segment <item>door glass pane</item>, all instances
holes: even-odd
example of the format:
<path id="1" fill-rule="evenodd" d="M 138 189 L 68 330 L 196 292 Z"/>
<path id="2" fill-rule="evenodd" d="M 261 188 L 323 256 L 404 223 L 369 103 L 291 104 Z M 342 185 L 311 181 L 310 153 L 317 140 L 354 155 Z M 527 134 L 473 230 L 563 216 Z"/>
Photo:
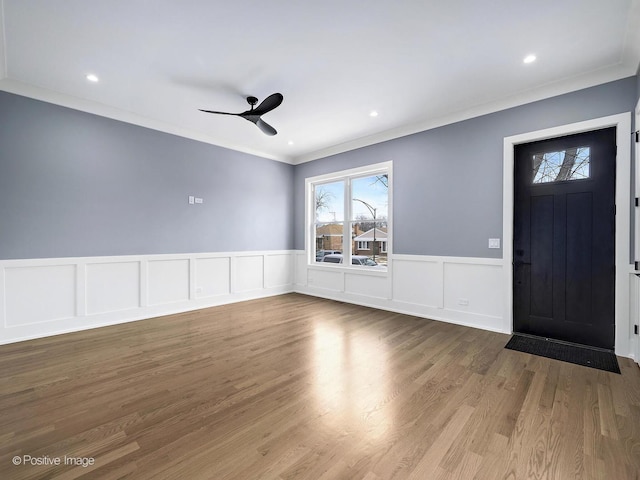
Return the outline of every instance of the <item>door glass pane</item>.
<path id="1" fill-rule="evenodd" d="M 533 155 L 533 183 L 537 184 L 585 179 L 590 177 L 590 147 L 574 147 L 565 150 L 541 153 Z"/>

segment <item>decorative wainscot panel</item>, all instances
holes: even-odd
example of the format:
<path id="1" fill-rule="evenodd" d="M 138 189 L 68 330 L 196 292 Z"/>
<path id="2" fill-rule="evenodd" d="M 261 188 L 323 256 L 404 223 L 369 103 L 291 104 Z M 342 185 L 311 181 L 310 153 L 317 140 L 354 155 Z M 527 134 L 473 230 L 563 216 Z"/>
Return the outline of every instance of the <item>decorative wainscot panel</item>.
<path id="1" fill-rule="evenodd" d="M 391 255 L 387 271 L 352 269 L 336 266 L 308 264 L 306 253 L 298 251 L 295 257 L 295 291 L 312 295 L 464 325 L 506 333 L 503 316 L 504 308 L 503 263 L 501 259 L 405 255 Z"/>
<path id="2" fill-rule="evenodd" d="M 239 301 L 291 292 L 293 288 L 294 268 L 294 251 L 270 251 L 266 252 L 245 252 L 131 256 L 9 260 L 0 261 L 0 343 L 7 343 L 186 311 Z"/>

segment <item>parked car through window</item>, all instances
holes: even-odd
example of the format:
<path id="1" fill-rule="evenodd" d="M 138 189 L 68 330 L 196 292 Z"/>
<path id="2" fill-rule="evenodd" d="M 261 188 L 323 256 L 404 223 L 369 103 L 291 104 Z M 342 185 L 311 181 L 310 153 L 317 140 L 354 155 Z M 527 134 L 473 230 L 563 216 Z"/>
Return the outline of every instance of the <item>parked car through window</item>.
<path id="1" fill-rule="evenodd" d="M 369 257 L 362 255 L 351 255 L 351 261 L 352 265 L 357 265 L 371 267 L 382 267 L 379 265 Z M 342 254 L 330 254 L 323 257 L 322 262 L 327 263 L 335 263 L 342 264 L 344 258 Z"/>

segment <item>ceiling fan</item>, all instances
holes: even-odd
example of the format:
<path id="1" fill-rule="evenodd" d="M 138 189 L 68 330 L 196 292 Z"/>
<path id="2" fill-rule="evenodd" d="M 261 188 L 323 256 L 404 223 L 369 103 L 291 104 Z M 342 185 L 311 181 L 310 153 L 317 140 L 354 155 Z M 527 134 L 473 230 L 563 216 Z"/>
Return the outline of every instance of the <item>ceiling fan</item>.
<path id="1" fill-rule="evenodd" d="M 217 114 L 239 116 L 255 124 L 261 131 L 267 135 L 272 136 L 277 134 L 277 131 L 270 125 L 262 120 L 261 116 L 271 111 L 279 106 L 283 100 L 283 95 L 279 93 L 275 93 L 264 99 L 255 109 L 254 106 L 258 103 L 258 98 L 251 96 L 246 98 L 252 109 L 239 113 L 235 113 L 223 112 L 199 109 L 200 111 L 208 113 Z"/>

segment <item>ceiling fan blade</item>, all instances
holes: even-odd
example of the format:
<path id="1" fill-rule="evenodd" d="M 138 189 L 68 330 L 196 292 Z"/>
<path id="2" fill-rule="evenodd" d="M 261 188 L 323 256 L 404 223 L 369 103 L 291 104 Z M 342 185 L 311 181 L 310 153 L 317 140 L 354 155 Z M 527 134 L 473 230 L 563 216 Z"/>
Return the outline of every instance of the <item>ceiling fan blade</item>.
<path id="1" fill-rule="evenodd" d="M 273 136 L 277 134 L 277 131 L 272 126 L 265 122 L 261 119 L 257 119 L 255 123 L 262 132 L 269 136 Z"/>
<path id="2" fill-rule="evenodd" d="M 214 111 L 199 109 L 199 111 L 207 113 L 218 114 L 227 115 L 231 115 L 238 116 L 241 114 L 225 112 Z"/>
<path id="3" fill-rule="evenodd" d="M 283 95 L 279 93 L 275 93 L 270 95 L 253 110 L 250 112 L 254 115 L 263 115 L 278 107 L 282 103 L 283 99 Z"/>
<path id="4" fill-rule="evenodd" d="M 272 126 L 260 119 L 261 115 L 265 114 L 278 107 L 283 102 L 283 95 L 279 93 L 274 93 L 266 98 L 257 108 L 240 113 L 235 113 L 215 111 L 200 109 L 198 110 L 206 113 L 239 116 L 253 123 L 264 133 L 269 136 L 273 136 L 277 134 L 277 131 Z M 248 97 L 250 101 L 249 103 L 253 106 L 257 100 L 255 97 Z"/>
<path id="5" fill-rule="evenodd" d="M 261 131 L 267 135 L 272 136 L 276 135 L 277 131 L 270 125 L 264 121 L 257 115 L 251 115 L 249 116 L 241 115 L 241 117 L 255 124 Z"/>

